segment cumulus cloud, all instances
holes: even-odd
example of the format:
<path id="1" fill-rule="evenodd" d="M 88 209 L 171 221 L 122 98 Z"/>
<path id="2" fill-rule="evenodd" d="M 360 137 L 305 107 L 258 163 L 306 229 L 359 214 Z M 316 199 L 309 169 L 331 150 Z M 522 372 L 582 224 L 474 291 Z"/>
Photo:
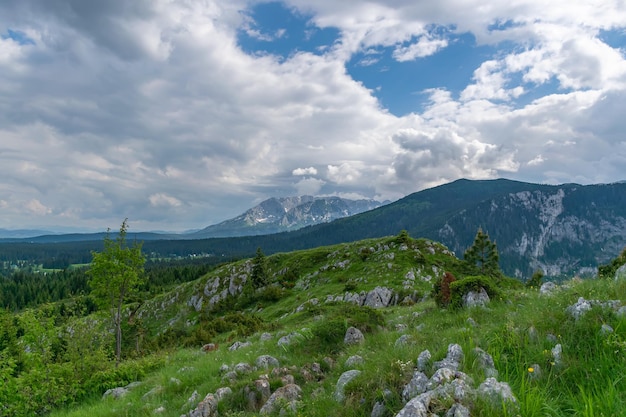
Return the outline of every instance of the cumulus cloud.
<path id="1" fill-rule="evenodd" d="M 322 188 L 326 182 L 324 180 L 313 178 L 304 178 L 293 185 L 297 191 L 297 195 L 319 195 Z"/>
<path id="2" fill-rule="evenodd" d="M 244 52 L 237 39 L 241 30 L 268 42 L 291 35 L 285 29 L 266 31 L 253 21 L 248 1 L 136 1 L 85 2 L 76 0 L 8 0 L 0 3 L 0 179 L 1 227 L 27 226 L 34 221 L 114 229 L 123 218 L 137 219 L 135 227 L 156 228 L 165 223 L 180 229 L 203 226 L 235 216 L 263 198 L 299 193 L 345 195 L 395 199 L 420 189 L 461 177 L 492 178 L 503 176 L 538 182 L 608 182 L 622 179 L 626 156 L 624 108 L 626 101 L 626 61 L 623 50 L 603 39 L 602 33 L 625 30 L 626 10 L 617 0 L 602 3 L 534 0 L 485 2 L 356 0 L 351 2 L 287 0 L 285 6 L 308 19 L 308 32 L 334 28 L 339 36 L 311 53 L 296 48 L 286 57 Z M 425 59 L 449 49 L 457 36 L 467 35 L 497 51 L 474 67 L 471 80 L 457 92 L 442 87 L 422 92 L 428 99 L 424 107 L 402 116 L 389 113 L 365 85 L 351 76 L 346 66 L 358 54 L 362 70 L 387 57 L 403 62 Z"/>
<path id="3" fill-rule="evenodd" d="M 313 175 L 317 175 L 317 169 L 313 167 L 309 167 L 307 168 L 298 168 L 293 170 L 292 173 L 295 176 Z"/>
<path id="4" fill-rule="evenodd" d="M 161 206 L 170 207 L 177 207 L 182 205 L 182 202 L 176 198 L 163 193 L 156 193 L 158 194 L 153 194 L 149 196 L 149 200 L 151 205 L 157 207 L 163 207 Z"/>

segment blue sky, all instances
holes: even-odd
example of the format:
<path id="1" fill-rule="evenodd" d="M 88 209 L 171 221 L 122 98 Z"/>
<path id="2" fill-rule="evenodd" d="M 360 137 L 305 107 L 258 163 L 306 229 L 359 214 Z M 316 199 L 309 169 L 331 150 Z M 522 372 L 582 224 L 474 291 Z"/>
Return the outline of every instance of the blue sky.
<path id="1" fill-rule="evenodd" d="M 395 200 L 416 191 L 461 178 L 484 179 L 504 177 L 522 181 L 548 183 L 602 183 L 625 180 L 626 152 L 626 11 L 619 0 L 585 1 L 498 1 L 354 0 L 350 2 L 297 0 L 270 2 L 254 0 L 156 1 L 128 4 L 124 1 L 86 2 L 79 0 L 7 0 L 0 7 L 0 228 L 46 227 L 92 229 L 116 228 L 125 217 L 135 230 L 182 230 L 202 227 L 236 216 L 266 198 L 306 194 Z"/>

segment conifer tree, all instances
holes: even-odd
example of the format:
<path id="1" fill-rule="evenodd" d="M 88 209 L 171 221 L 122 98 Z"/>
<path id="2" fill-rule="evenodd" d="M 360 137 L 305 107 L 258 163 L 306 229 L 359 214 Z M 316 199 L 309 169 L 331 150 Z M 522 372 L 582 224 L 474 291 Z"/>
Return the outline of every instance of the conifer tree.
<path id="1" fill-rule="evenodd" d="M 256 255 L 253 261 L 251 277 L 252 284 L 254 288 L 259 288 L 265 286 L 268 282 L 267 261 L 265 256 L 260 247 L 257 247 Z"/>
<path id="2" fill-rule="evenodd" d="M 483 232 L 481 227 L 479 228 L 472 245 L 464 254 L 464 260 L 481 275 L 495 276 L 499 276 L 502 274 L 499 266 L 499 258 L 496 243 L 490 241 L 488 234 Z"/>

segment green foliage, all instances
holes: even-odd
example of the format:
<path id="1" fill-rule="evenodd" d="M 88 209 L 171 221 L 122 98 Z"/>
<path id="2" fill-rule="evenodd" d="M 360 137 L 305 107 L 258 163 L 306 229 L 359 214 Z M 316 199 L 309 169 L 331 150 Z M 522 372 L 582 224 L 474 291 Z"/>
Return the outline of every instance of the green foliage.
<path id="1" fill-rule="evenodd" d="M 538 289 L 541 286 L 543 278 L 544 275 L 542 270 L 536 270 L 533 274 L 531 278 L 526 282 L 526 287 L 530 288 L 534 288 Z"/>
<path id="2" fill-rule="evenodd" d="M 112 240 L 107 233 L 104 242 L 104 248 L 102 252 L 93 252 L 91 266 L 89 270 L 91 277 L 89 284 L 92 289 L 92 293 L 97 301 L 104 307 L 109 309 L 115 332 L 116 346 L 115 350 L 117 364 L 121 362 L 122 338 L 122 309 L 125 302 L 144 281 L 143 274 L 145 259 L 142 253 L 142 245 L 136 242 L 129 246 L 126 241 L 127 227 L 127 218 L 122 224 L 116 241 Z"/>
<path id="3" fill-rule="evenodd" d="M 267 260 L 265 256 L 260 247 L 257 248 L 255 259 L 253 259 L 251 277 L 252 284 L 255 289 L 262 287 L 268 284 L 269 277 L 268 272 Z"/>
<path id="4" fill-rule="evenodd" d="M 626 246 L 622 251 L 619 256 L 618 256 L 609 263 L 604 265 L 600 265 L 598 268 L 598 278 L 611 279 L 615 276 L 617 269 L 626 263 Z"/>
<path id="5" fill-rule="evenodd" d="M 407 245 L 411 243 L 411 239 L 408 232 L 406 232 L 408 231 L 403 229 L 396 237 L 395 242 L 399 244 L 407 244 Z"/>
<path id="6" fill-rule="evenodd" d="M 491 278 L 487 276 L 469 276 L 450 283 L 450 307 L 454 309 L 458 309 L 462 307 L 462 299 L 464 295 L 471 291 L 478 291 L 483 287 L 491 299 L 497 299 L 503 297 L 501 292 Z"/>
<path id="7" fill-rule="evenodd" d="M 489 240 L 488 234 L 483 232 L 480 227 L 474 239 L 472 246 L 465 251 L 464 258 L 471 270 L 480 275 L 488 275 L 494 277 L 502 276 L 498 262 L 499 258 L 496 243 Z"/>

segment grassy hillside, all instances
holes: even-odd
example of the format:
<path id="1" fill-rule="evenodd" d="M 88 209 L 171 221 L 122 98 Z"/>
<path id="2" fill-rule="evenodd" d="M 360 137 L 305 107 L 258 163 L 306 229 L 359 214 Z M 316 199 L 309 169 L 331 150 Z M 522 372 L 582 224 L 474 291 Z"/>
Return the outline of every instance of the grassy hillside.
<path id="1" fill-rule="evenodd" d="M 371 416 L 374 409 L 378 416 L 415 415 L 406 410 L 419 396 L 408 386 L 420 369 L 428 380 L 428 411 L 440 415 L 462 415 L 462 406 L 473 416 L 621 416 L 626 408 L 626 321 L 619 308 L 626 303 L 626 281 L 571 279 L 548 295 L 508 279 L 498 280 L 499 295 L 485 307 L 442 309 L 429 297 L 434 281 L 446 271 L 463 278 L 464 265 L 443 246 L 432 241 L 407 239 L 397 236 L 267 256 L 268 286 L 256 290 L 251 286 L 252 259 L 229 264 L 152 300 L 129 306 L 135 331 L 128 330 L 126 353 L 129 358 L 117 372 L 101 371 L 114 377 L 100 379 L 97 388 L 75 405 L 52 412 L 52 416 L 181 416 L 193 411 L 200 404 L 213 404 L 210 394 L 222 394 L 227 387 L 231 392 L 215 403 L 219 416 L 256 416 L 270 394 L 296 385 L 302 390 L 292 408 L 284 400 L 268 415 L 279 415 L 281 407 L 288 416 Z M 390 290 L 390 306 L 373 308 L 355 304 L 378 287 Z M 449 379 L 437 382 L 442 373 L 437 362 L 451 355 L 451 345 L 460 347 L 463 353 Z M 492 377 L 509 385 L 514 401 L 486 395 L 484 389 Z M 101 398 L 105 390 L 134 382 L 140 382 L 121 398 Z M 349 327 L 359 328 L 365 338 L 360 343 L 346 344 L 343 339 Z M 589 309 L 577 318 L 567 310 L 582 297 L 589 301 Z M 339 391 L 336 383 L 352 369 L 356 376 Z M 277 360 L 265 369 L 257 359 L 266 354 Z M 491 356 L 494 365 L 487 365 L 478 347 Z M 430 351 L 431 360 L 424 360 L 424 350 Z M 201 346 L 213 343 L 205 353 Z"/>

